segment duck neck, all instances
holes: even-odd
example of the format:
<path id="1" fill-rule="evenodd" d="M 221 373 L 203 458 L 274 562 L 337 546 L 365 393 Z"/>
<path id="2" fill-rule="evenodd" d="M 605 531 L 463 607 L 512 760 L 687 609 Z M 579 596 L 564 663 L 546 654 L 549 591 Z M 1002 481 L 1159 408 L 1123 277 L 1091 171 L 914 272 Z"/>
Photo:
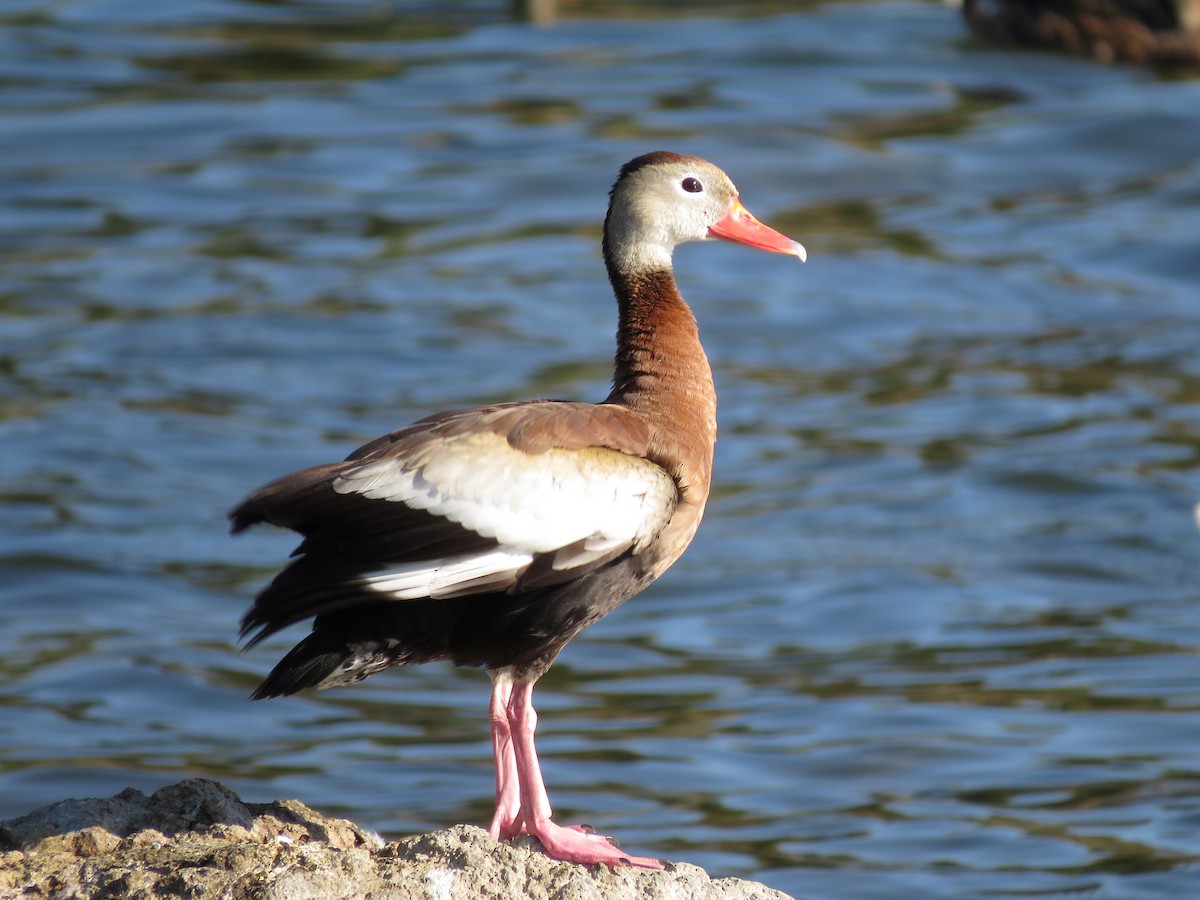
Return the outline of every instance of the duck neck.
<path id="1" fill-rule="evenodd" d="M 620 306 L 613 388 L 607 401 L 622 404 L 641 415 L 652 427 L 662 464 L 706 495 L 711 472 L 712 454 L 716 436 L 716 398 L 710 366 L 702 347 L 695 318 L 679 292 L 669 266 L 628 272 L 610 262 L 609 275 Z"/>

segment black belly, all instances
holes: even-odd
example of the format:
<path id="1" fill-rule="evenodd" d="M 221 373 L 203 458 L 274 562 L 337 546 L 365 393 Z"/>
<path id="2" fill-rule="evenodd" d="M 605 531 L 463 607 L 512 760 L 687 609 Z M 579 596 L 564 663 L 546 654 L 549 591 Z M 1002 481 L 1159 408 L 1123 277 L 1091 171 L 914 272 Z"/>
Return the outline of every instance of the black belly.
<path id="1" fill-rule="evenodd" d="M 520 594 L 490 593 L 453 598 L 393 601 L 372 600 L 314 618 L 313 631 L 284 657 L 253 695 L 255 699 L 292 694 L 306 688 L 351 684 L 390 667 L 443 660 L 464 666 L 479 666 L 491 669 L 515 667 L 519 677 L 535 678 L 543 674 L 566 643 L 583 629 L 643 589 L 650 582 L 638 557 L 625 556 L 594 572 L 570 582 Z"/>

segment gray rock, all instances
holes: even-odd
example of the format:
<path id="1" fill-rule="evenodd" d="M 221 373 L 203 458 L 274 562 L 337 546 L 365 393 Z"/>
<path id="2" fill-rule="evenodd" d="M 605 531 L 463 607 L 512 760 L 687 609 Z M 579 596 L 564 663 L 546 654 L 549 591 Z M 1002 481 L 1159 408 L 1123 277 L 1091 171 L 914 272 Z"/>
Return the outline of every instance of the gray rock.
<path id="1" fill-rule="evenodd" d="M 579 865 L 553 860 L 530 837 L 497 844 L 483 829 L 462 825 L 389 843 L 347 821 L 324 816 L 295 801 L 245 805 L 231 790 L 215 782 L 195 778 L 165 787 L 148 797 L 130 788 L 111 798 L 63 801 L 0 824 L 0 897 L 28 900 L 145 900 L 182 897 L 207 900 L 522 900 L 789 900 L 786 895 L 759 884 L 731 878 L 712 880 L 699 866 L 667 863 L 665 871 Z"/>

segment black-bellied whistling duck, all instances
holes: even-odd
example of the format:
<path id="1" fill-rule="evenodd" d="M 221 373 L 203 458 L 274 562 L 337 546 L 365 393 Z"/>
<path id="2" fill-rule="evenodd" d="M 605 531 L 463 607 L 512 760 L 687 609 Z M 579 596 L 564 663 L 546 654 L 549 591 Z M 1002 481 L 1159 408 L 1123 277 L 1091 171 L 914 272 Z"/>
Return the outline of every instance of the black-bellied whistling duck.
<path id="1" fill-rule="evenodd" d="M 553 857 L 569 861 L 662 868 L 659 861 L 627 855 L 599 834 L 554 823 L 534 744 L 533 686 L 573 636 L 649 585 L 681 555 L 697 530 L 709 492 L 716 427 L 715 387 L 694 319 L 672 275 L 672 251 L 681 242 L 719 238 L 805 259 L 805 248 L 750 216 L 728 176 L 707 161 L 658 151 L 625 164 L 613 189 L 604 228 L 603 253 L 620 312 L 613 389 L 602 404 L 536 400 L 439 413 L 373 441 L 341 461 L 288 475 L 258 490 L 230 513 L 234 533 L 265 521 L 303 534 L 295 559 L 258 596 L 241 624 L 251 646 L 292 623 L 314 617 L 312 632 L 287 654 L 252 696 L 256 699 L 351 683 L 394 666 L 441 660 L 489 669 L 493 684 L 489 713 L 495 758 L 497 806 L 489 831 L 498 840 L 531 833 Z"/>
<path id="2" fill-rule="evenodd" d="M 1171 66 L 1194 66 L 1200 63 L 1200 0 L 963 0 L 963 14 L 969 26 L 979 37 L 998 43 L 1033 45 L 1094 58 L 1102 62 L 1116 61 Z"/>

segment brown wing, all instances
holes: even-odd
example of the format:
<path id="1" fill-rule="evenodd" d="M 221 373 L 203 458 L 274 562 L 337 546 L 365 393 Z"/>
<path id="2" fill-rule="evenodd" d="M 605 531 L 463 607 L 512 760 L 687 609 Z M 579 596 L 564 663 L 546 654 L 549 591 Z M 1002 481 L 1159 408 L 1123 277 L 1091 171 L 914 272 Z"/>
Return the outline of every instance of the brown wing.
<path id="1" fill-rule="evenodd" d="M 243 623 L 243 633 L 258 629 L 254 642 L 293 622 L 367 602 L 500 591 L 508 593 L 565 582 L 647 545 L 669 521 L 678 499 L 675 484 L 663 470 L 644 459 L 649 433 L 643 422 L 623 407 L 541 401 L 438 414 L 364 445 L 343 462 L 320 466 L 280 478 L 255 492 L 230 514 L 235 532 L 262 521 L 293 529 L 305 537 L 295 553 L 299 558 L 260 594 Z"/>

